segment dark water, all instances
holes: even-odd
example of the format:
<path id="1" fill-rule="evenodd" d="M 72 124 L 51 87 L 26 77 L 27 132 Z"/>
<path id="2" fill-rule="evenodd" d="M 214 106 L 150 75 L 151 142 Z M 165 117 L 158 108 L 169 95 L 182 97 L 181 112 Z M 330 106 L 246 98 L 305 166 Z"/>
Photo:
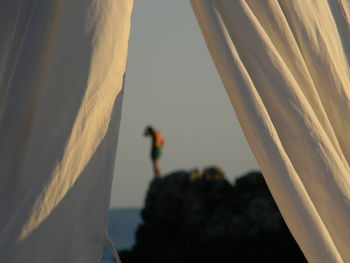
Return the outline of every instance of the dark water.
<path id="1" fill-rule="evenodd" d="M 135 241 L 135 232 L 138 226 L 141 221 L 140 214 L 141 209 L 129 208 L 125 209 L 111 209 L 109 214 L 109 218 L 108 231 L 118 251 L 129 249 L 132 247 Z M 105 244 L 104 251 L 101 263 L 114 263 L 109 247 Z"/>

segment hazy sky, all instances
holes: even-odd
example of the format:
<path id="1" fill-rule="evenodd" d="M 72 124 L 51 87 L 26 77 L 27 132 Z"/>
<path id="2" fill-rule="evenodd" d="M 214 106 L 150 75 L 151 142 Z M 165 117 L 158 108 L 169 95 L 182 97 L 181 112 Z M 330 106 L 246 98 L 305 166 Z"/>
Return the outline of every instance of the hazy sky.
<path id="1" fill-rule="evenodd" d="M 151 124 L 165 135 L 165 144 L 161 161 L 162 174 L 176 170 L 183 169 L 203 168 L 212 165 L 216 165 L 223 169 L 230 181 L 236 176 L 253 169 L 257 169 L 257 165 L 242 132 L 232 107 L 217 73 L 206 47 L 188 0 L 134 0 L 131 37 L 129 43 L 129 56 L 125 87 L 122 116 L 118 144 L 115 175 L 113 185 L 111 207 L 142 207 L 145 193 L 152 178 L 152 167 L 149 158 L 150 140 L 143 137 L 143 130 L 146 125 Z"/>

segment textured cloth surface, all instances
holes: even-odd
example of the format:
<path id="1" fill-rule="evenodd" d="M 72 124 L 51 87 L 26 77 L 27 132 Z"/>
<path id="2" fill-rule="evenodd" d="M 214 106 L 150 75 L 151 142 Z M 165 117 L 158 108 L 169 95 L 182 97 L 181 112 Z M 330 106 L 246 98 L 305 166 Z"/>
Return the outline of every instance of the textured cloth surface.
<path id="1" fill-rule="evenodd" d="M 0 262 L 49 262 L 98 262 L 101 256 L 110 197 L 110 190 L 113 172 L 121 108 L 123 79 L 126 64 L 132 4 L 132 0 L 2 0 L 0 4 L 0 168 Z"/>
<path id="2" fill-rule="evenodd" d="M 317 0 L 311 1 L 297 0 L 191 0 L 192 6 L 212 57 L 239 119 L 244 132 L 272 193 L 291 231 L 310 262 L 350 262 L 350 174 L 349 170 L 350 152 L 350 75 L 349 71 L 350 53 L 349 12 L 347 2 L 343 0 Z"/>

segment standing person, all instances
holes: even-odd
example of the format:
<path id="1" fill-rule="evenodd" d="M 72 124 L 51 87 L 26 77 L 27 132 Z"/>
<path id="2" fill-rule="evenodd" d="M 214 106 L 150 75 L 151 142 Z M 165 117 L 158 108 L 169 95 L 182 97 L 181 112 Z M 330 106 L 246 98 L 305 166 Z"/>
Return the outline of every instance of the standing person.
<path id="1" fill-rule="evenodd" d="M 151 136 L 152 141 L 151 148 L 151 152 L 150 156 L 152 161 L 154 171 L 154 175 L 155 177 L 160 176 L 160 167 L 159 160 L 161 155 L 161 151 L 164 144 L 164 137 L 161 132 L 160 132 L 156 130 L 151 126 L 147 126 L 144 131 L 144 136 Z"/>

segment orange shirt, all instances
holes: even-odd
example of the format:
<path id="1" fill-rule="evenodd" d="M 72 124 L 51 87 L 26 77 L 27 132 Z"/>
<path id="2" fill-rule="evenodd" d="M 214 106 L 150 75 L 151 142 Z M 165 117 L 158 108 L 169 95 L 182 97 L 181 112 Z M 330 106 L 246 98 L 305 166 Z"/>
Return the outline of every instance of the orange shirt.
<path id="1" fill-rule="evenodd" d="M 154 142 L 156 147 L 160 147 L 163 146 L 164 142 L 164 138 L 162 134 L 158 131 L 155 131 L 154 136 L 155 142 Z"/>

